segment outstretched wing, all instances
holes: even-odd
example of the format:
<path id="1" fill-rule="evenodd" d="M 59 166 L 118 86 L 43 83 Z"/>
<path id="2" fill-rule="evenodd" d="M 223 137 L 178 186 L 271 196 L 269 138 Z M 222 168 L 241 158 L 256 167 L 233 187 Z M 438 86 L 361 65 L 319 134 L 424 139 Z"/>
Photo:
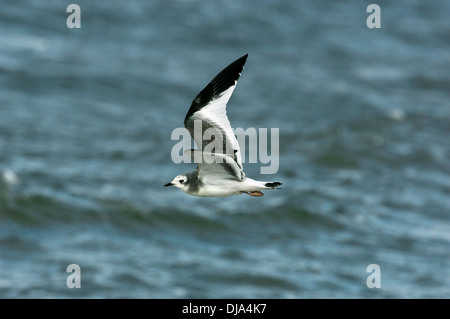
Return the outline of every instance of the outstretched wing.
<path id="1" fill-rule="evenodd" d="M 240 148 L 232 129 L 226 113 L 226 105 L 231 96 L 244 67 L 248 55 L 245 55 L 232 63 L 223 70 L 195 97 L 185 118 L 184 125 L 189 131 L 199 149 L 208 152 L 213 152 L 217 154 L 224 154 L 230 157 L 237 165 L 243 178 L 244 177 Z"/>
<path id="2" fill-rule="evenodd" d="M 243 177 L 240 169 L 237 164 L 232 158 L 225 154 L 211 153 L 207 153 L 197 150 L 186 150 L 185 153 L 189 153 L 189 155 L 193 158 L 195 163 L 197 163 L 199 172 L 197 177 L 210 180 L 217 179 L 221 180 L 226 179 L 237 180 L 241 181 Z"/>

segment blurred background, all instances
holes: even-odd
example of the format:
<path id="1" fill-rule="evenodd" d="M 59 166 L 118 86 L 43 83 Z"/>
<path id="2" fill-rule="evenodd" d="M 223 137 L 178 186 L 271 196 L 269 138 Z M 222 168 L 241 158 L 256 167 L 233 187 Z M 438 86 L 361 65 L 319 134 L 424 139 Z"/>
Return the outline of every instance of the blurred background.
<path id="1" fill-rule="evenodd" d="M 20 1 L 4 1 L 0 13 L 0 298 L 448 298 L 450 294 L 450 166 L 450 26 L 448 1 L 376 1 L 381 8 L 381 29 L 369 29 L 366 24 L 368 1 L 200 1 Z M 280 168 L 276 175 L 260 175 L 260 163 L 245 165 L 246 174 L 256 179 L 283 182 L 283 190 L 266 192 L 264 197 L 197 198 L 162 186 L 177 175 L 195 169 L 195 164 L 175 164 L 171 161 L 172 129 L 181 126 L 192 99 L 222 68 L 248 52 L 250 57 L 227 109 L 233 127 L 280 128 Z M 81 7 L 81 29 L 68 29 L 66 7 L 73 2 Z M 68 264 L 78 264 L 81 269 L 81 289 L 66 287 Z M 369 289 L 366 284 L 369 264 L 381 266 L 381 288 Z"/>

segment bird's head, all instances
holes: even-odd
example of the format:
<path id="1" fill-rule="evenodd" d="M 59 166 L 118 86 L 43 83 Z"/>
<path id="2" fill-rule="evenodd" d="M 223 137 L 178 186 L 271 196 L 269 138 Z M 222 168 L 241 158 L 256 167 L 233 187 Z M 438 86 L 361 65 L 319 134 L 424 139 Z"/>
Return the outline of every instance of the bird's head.
<path id="1" fill-rule="evenodd" d="M 170 186 L 174 186 L 180 189 L 185 192 L 187 192 L 188 186 L 188 179 L 186 175 L 178 175 L 171 182 L 164 185 L 165 187 Z"/>

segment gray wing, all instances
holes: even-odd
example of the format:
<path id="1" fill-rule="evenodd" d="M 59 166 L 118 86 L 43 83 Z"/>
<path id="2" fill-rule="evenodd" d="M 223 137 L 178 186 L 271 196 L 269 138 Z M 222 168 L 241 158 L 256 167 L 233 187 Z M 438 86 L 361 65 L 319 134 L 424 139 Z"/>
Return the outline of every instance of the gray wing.
<path id="1" fill-rule="evenodd" d="M 217 154 L 207 153 L 197 150 L 188 150 L 184 152 L 189 154 L 193 159 L 195 163 L 197 163 L 199 172 L 198 175 L 199 178 L 208 178 L 229 179 L 241 181 L 244 177 L 242 174 L 240 169 L 237 164 L 232 158 L 225 154 Z"/>

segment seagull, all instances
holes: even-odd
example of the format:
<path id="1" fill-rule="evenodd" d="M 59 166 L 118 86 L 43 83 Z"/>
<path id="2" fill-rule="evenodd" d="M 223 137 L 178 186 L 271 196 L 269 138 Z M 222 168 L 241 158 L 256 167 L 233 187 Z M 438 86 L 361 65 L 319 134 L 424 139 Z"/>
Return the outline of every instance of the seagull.
<path id="1" fill-rule="evenodd" d="M 198 149 L 184 151 L 197 163 L 197 167 L 194 171 L 177 176 L 169 183 L 163 186 L 175 186 L 189 195 L 205 197 L 224 197 L 232 195 L 246 194 L 258 197 L 263 196 L 262 190 L 277 189 L 283 183 L 257 181 L 245 176 L 243 169 L 239 144 L 233 132 L 228 118 L 226 114 L 226 106 L 235 88 L 248 56 L 246 54 L 229 65 L 218 74 L 211 81 L 194 99 L 185 117 L 184 124 L 197 145 Z M 211 142 L 214 146 L 214 153 L 207 149 Z"/>

